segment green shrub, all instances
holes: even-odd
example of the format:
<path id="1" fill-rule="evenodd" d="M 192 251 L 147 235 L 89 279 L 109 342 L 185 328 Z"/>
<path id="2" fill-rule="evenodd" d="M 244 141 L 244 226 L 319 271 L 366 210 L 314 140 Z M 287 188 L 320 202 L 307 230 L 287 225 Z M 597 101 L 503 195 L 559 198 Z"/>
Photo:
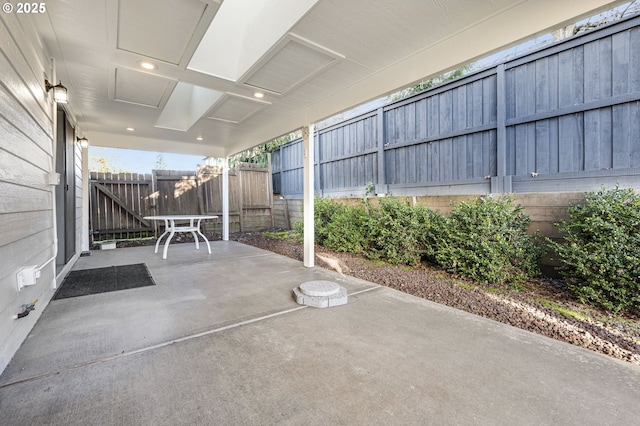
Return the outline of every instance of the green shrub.
<path id="1" fill-rule="evenodd" d="M 366 237 L 369 218 L 363 206 L 348 206 L 332 200 L 328 198 L 316 198 L 314 202 L 314 232 L 315 242 L 328 248 L 338 251 L 353 253 L 362 253 L 367 245 Z M 304 225 L 302 220 L 294 222 L 294 228 L 300 237 L 302 237 Z"/>
<path id="2" fill-rule="evenodd" d="M 315 237 L 316 243 L 323 245 L 329 233 L 328 226 L 334 219 L 338 215 L 344 211 L 344 206 L 335 202 L 328 198 L 316 198 L 314 201 L 314 219 Z"/>
<path id="3" fill-rule="evenodd" d="M 304 219 L 302 218 L 297 218 L 299 219 L 294 219 L 291 223 L 292 230 L 294 231 L 292 235 L 294 239 L 300 243 L 304 243 L 304 232 L 303 234 L 304 226 Z"/>
<path id="4" fill-rule="evenodd" d="M 317 243 L 333 250 L 361 254 L 373 259 L 380 259 L 395 264 L 415 265 L 426 255 L 433 252 L 431 244 L 432 238 L 429 233 L 431 223 L 440 215 L 422 206 L 410 207 L 405 200 L 390 197 L 380 199 L 378 208 L 364 199 L 362 205 L 348 206 L 330 199 L 316 198 L 314 212 L 315 238 Z M 303 223 L 299 220 L 294 227 L 300 236 L 303 232 Z"/>
<path id="5" fill-rule="evenodd" d="M 380 198 L 378 208 L 370 208 L 371 214 L 371 224 L 368 236 L 369 248 L 366 254 L 369 258 L 382 259 L 394 264 L 416 265 L 430 251 L 429 236 L 432 220 L 438 214 L 423 206 L 411 206 L 404 200 L 392 197 Z"/>
<path id="6" fill-rule="evenodd" d="M 522 212 L 522 206 L 514 205 L 513 197 L 503 196 L 499 198 L 487 197 L 479 198 L 472 202 L 462 202 L 454 207 L 449 217 L 437 223 L 438 229 L 433 230 L 436 243 L 434 257 L 436 263 L 448 270 L 480 282 L 509 283 L 517 284 L 539 273 L 537 263 L 543 251 L 536 242 L 537 236 L 526 234 L 531 218 Z"/>
<path id="7" fill-rule="evenodd" d="M 361 253 L 365 252 L 368 245 L 368 241 L 367 237 L 368 231 L 369 217 L 363 207 L 359 206 L 350 206 L 340 205 L 339 209 L 335 210 L 332 220 L 326 223 L 322 232 L 325 236 L 322 245 L 333 250 L 352 253 Z"/>
<path id="8" fill-rule="evenodd" d="M 564 242 L 560 243 L 549 241 L 561 265 L 559 272 L 565 277 L 570 288 L 581 301 L 597 305 L 615 313 L 625 310 L 640 309 L 640 196 L 631 189 L 621 189 L 617 187 L 611 191 L 603 189 L 587 194 L 584 202 L 570 207 L 568 211 L 569 220 L 555 224 L 564 237 Z"/>

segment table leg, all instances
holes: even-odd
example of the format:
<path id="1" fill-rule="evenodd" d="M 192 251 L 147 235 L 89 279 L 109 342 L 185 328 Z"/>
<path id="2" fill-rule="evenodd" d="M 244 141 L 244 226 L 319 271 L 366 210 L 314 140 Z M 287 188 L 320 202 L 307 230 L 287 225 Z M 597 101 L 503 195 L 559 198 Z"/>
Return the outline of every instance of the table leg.
<path id="1" fill-rule="evenodd" d="M 175 234 L 175 231 L 172 229 L 167 240 L 166 241 L 164 245 L 163 256 L 162 258 L 165 259 L 167 258 L 168 247 L 169 247 L 170 242 Z"/>
<path id="2" fill-rule="evenodd" d="M 206 242 L 208 250 L 208 253 L 211 254 L 211 252 L 210 245 L 208 240 L 202 232 L 201 234 L 200 227 L 202 219 L 198 219 L 197 225 L 196 227 L 196 231 L 203 239 Z M 196 240 L 197 242 L 197 237 L 194 233 L 194 237 Z M 197 244 L 196 246 L 198 248 L 199 248 Z"/>
<path id="3" fill-rule="evenodd" d="M 189 231 L 192 235 L 194 239 L 195 245 L 197 250 L 199 250 L 199 243 L 198 238 L 194 230 L 194 223 L 195 219 L 193 218 L 190 219 Z M 200 224 L 201 220 L 199 218 L 197 221 L 197 228 L 199 229 Z"/>
<path id="4" fill-rule="evenodd" d="M 198 237 L 195 231 L 190 231 L 192 235 L 194 238 L 196 249 L 199 250 L 199 242 Z"/>
<path id="5" fill-rule="evenodd" d="M 160 243 L 162 239 L 165 235 L 169 234 L 169 230 L 168 221 L 166 220 L 164 220 L 165 224 L 165 230 L 164 232 L 158 239 L 155 246 L 155 253 L 157 254 Z"/>
<path id="6" fill-rule="evenodd" d="M 163 256 L 162 258 L 166 260 L 167 256 L 168 248 L 170 244 L 170 242 L 175 234 L 175 223 L 172 219 L 171 221 L 170 232 L 169 236 L 164 245 Z"/>
<path id="7" fill-rule="evenodd" d="M 201 237 L 202 235 L 203 240 L 206 242 L 208 250 L 208 253 L 211 254 L 211 250 L 209 242 L 207 238 L 198 230 L 197 232 Z M 197 240 L 197 237 L 196 238 Z"/>

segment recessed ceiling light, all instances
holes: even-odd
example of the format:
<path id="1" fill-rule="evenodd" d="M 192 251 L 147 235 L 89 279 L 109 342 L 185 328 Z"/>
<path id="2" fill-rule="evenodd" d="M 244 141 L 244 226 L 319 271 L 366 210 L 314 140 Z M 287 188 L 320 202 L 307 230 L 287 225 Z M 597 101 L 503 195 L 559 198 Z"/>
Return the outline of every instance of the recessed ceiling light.
<path id="1" fill-rule="evenodd" d="M 203 139 L 203 137 L 199 136 L 195 138 L 197 139 L 195 140 L 202 141 Z"/>
<path id="2" fill-rule="evenodd" d="M 255 92 L 254 95 L 254 97 L 259 98 L 264 98 L 265 94 L 261 92 Z"/>
<path id="3" fill-rule="evenodd" d="M 159 67 L 155 64 L 151 62 L 147 61 L 137 61 L 138 65 L 143 68 L 149 70 L 154 70 L 158 68 Z"/>
<path id="4" fill-rule="evenodd" d="M 126 130 L 131 132 L 135 131 L 135 128 L 131 127 L 127 127 Z"/>

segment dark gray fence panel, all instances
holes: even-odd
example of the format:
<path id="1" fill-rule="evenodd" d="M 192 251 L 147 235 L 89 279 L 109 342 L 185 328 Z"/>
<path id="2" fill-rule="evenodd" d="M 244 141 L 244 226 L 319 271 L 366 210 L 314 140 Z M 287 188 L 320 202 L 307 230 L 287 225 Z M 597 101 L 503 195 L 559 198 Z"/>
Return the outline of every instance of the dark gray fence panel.
<path id="1" fill-rule="evenodd" d="M 303 159 L 304 147 L 302 139 L 298 139 L 280 147 L 280 153 L 282 166 L 279 171 L 280 173 L 280 187 L 283 195 L 296 196 L 301 196 L 303 193 Z"/>
<path id="2" fill-rule="evenodd" d="M 445 90 L 436 91 L 420 98 L 394 104 L 384 109 L 386 176 L 388 185 L 412 184 L 480 179 L 496 174 L 496 159 L 497 91 L 495 70 L 474 76 Z"/>
<path id="3" fill-rule="evenodd" d="M 317 187 L 324 193 L 330 193 L 338 189 L 342 191 L 357 188 L 362 189 L 369 183 L 376 183 L 378 178 L 378 154 L 377 115 L 374 111 L 335 126 L 319 131 L 317 136 L 319 169 Z"/>
<path id="4" fill-rule="evenodd" d="M 640 15 L 561 42 L 443 85 L 318 131 L 316 157 L 316 190 L 319 195 L 347 195 L 360 193 L 368 183 L 374 183 L 377 191 L 405 195 L 504 192 L 588 191 L 618 182 L 638 187 L 640 164 Z M 302 196 L 302 140 L 283 146 L 273 159 L 274 185 L 283 195 L 296 198 Z"/>
<path id="5" fill-rule="evenodd" d="M 281 153 L 279 149 L 271 153 L 272 175 L 272 185 L 274 194 L 282 194 L 281 181 L 281 176 L 282 162 Z"/>
<path id="6" fill-rule="evenodd" d="M 616 32 L 610 31 L 581 40 L 576 38 L 569 46 L 559 45 L 544 52 L 525 57 L 506 64 L 507 175 L 518 176 L 557 175 L 558 180 L 568 173 L 615 169 L 630 169 L 640 166 L 638 151 L 640 132 L 639 128 L 640 70 L 640 30 L 637 26 L 630 29 L 621 28 Z"/>
<path id="7" fill-rule="evenodd" d="M 506 73 L 507 98 L 506 105 L 507 120 L 520 119 L 563 109 L 584 103 L 584 50 L 582 45 L 508 69 Z M 517 176 L 539 173 L 557 173 L 583 170 L 584 144 L 584 118 L 581 112 L 515 125 L 507 128 L 507 174 Z"/>

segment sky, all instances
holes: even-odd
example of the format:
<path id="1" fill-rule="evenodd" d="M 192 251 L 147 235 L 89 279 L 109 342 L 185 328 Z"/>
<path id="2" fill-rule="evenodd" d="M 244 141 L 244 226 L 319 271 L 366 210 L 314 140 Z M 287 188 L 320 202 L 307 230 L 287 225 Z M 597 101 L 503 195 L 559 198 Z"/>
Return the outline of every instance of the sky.
<path id="1" fill-rule="evenodd" d="M 197 165 L 205 165 L 204 156 L 199 156 L 178 154 L 114 148 L 88 146 L 89 166 L 92 171 L 96 167 L 98 167 L 92 158 L 105 158 L 109 167 L 117 172 L 121 171 L 135 173 L 150 173 L 155 168 L 157 168 L 159 157 L 161 154 L 164 165 L 161 169 L 172 170 L 185 170 L 196 171 Z"/>

